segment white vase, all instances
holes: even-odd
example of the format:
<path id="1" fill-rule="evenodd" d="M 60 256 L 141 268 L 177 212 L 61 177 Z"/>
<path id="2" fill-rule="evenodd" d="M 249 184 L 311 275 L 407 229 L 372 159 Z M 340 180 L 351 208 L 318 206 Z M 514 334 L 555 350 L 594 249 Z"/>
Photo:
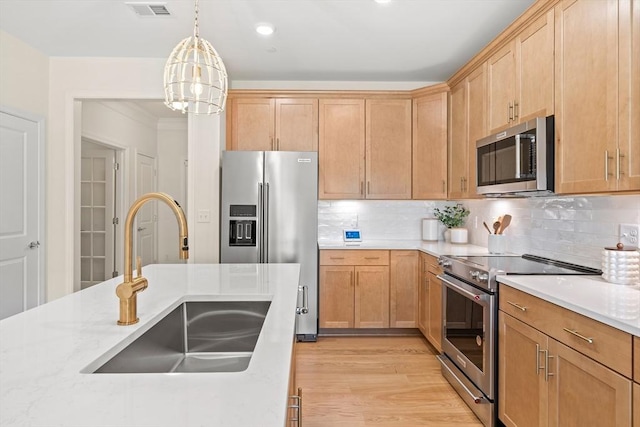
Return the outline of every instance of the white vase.
<path id="1" fill-rule="evenodd" d="M 456 244 L 464 244 L 468 243 L 468 230 L 465 228 L 451 228 L 450 231 L 450 235 L 451 243 Z"/>
<path id="2" fill-rule="evenodd" d="M 450 242 L 451 233 L 449 228 L 446 228 L 443 233 L 443 237 L 445 242 Z"/>

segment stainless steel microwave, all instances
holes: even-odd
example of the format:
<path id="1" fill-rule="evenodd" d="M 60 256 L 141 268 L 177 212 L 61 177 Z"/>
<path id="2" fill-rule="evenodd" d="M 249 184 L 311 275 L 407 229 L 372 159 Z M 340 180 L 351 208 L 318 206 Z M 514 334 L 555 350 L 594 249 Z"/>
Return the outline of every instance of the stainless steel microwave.
<path id="1" fill-rule="evenodd" d="M 533 119 L 477 141 L 476 148 L 477 193 L 486 196 L 512 195 L 517 196 L 528 196 L 549 194 L 554 192 L 554 116 L 547 116 Z"/>

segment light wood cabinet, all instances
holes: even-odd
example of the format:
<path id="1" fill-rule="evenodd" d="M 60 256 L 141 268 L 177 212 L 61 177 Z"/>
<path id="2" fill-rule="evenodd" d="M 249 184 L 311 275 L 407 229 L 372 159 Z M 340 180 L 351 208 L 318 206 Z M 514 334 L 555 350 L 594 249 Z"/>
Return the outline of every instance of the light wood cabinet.
<path id="1" fill-rule="evenodd" d="M 506 426 L 565 426 L 570 425 L 631 426 L 632 393 L 631 369 L 631 335 L 617 330 L 622 336 L 611 338 L 615 341 L 624 336 L 623 342 L 607 342 L 612 328 L 598 322 L 506 286 L 500 285 L 499 340 L 499 417 Z"/>
<path id="2" fill-rule="evenodd" d="M 231 98 L 229 104 L 227 122 L 227 150 L 286 151 L 317 151 L 318 141 L 318 99 L 290 98 Z"/>
<path id="3" fill-rule="evenodd" d="M 319 199 L 411 199 L 411 100 L 405 99 L 321 99 L 319 117 Z"/>
<path id="4" fill-rule="evenodd" d="M 418 251 L 390 251 L 390 281 L 389 304 L 389 326 L 392 328 L 417 328 L 418 326 L 420 260 Z"/>
<path id="5" fill-rule="evenodd" d="M 488 83 L 488 134 L 497 132 L 505 128 L 538 116 L 547 116 L 553 114 L 554 72 L 554 12 L 551 10 L 527 27 L 505 46 L 497 52 L 487 61 Z"/>
<path id="6" fill-rule="evenodd" d="M 476 197 L 476 141 L 486 135 L 486 62 L 470 73 L 468 77 L 452 89 L 450 97 L 450 127 L 449 156 L 449 198 L 471 198 Z"/>
<path id="7" fill-rule="evenodd" d="M 422 252 L 419 254 L 420 268 L 418 295 L 419 302 L 418 327 L 422 334 L 426 338 L 428 334 L 429 312 L 429 299 L 428 278 L 429 280 L 428 271 L 428 256 Z"/>
<path id="8" fill-rule="evenodd" d="M 361 199 L 365 197 L 364 191 L 365 171 L 365 104 L 364 99 L 320 99 L 319 104 L 319 199 Z"/>
<path id="9" fill-rule="evenodd" d="M 354 328 L 389 328 L 389 267 L 385 266 L 355 266 L 355 273 L 356 277 L 355 286 L 354 311 Z"/>
<path id="10" fill-rule="evenodd" d="M 640 427 L 640 384 L 636 383 L 633 383 L 633 388 L 632 392 L 633 396 L 633 406 L 632 410 L 633 416 L 633 427 Z"/>
<path id="11" fill-rule="evenodd" d="M 436 257 L 428 254 L 421 254 L 423 261 L 422 285 L 423 289 L 420 301 L 421 306 L 420 311 L 423 325 L 421 330 L 426 339 L 431 343 L 438 352 L 442 352 L 442 296 L 443 288 L 440 280 L 436 276 L 442 273 L 442 268 L 438 265 Z"/>
<path id="12" fill-rule="evenodd" d="M 420 97 L 413 100 L 413 133 L 412 142 L 413 146 L 412 167 L 412 199 L 447 199 L 447 91 L 442 92 Z"/>
<path id="13" fill-rule="evenodd" d="M 411 99 L 366 99 L 366 153 L 365 157 L 366 169 L 366 199 L 411 199 L 412 126 Z"/>
<path id="14" fill-rule="evenodd" d="M 640 162 L 638 158 L 638 100 L 631 101 L 631 95 L 638 92 L 638 77 L 631 74 L 634 60 L 638 71 L 638 34 L 632 34 L 630 27 L 639 25 L 631 20 L 630 9 L 633 5 L 637 22 L 637 2 L 610 0 L 597 1 L 579 0 L 564 0 L 555 7 L 556 45 L 556 67 L 555 74 L 556 96 L 556 191 L 562 193 L 603 192 L 640 189 Z"/>
<path id="15" fill-rule="evenodd" d="M 319 324 L 320 328 L 389 328 L 389 251 L 373 250 L 322 250 L 320 254 L 320 267 L 319 300 L 320 310 Z"/>

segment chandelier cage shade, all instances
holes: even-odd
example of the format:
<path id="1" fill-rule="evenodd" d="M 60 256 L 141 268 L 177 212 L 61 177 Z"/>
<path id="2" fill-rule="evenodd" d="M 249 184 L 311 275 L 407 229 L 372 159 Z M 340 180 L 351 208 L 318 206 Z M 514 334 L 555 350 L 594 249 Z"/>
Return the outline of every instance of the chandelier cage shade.
<path id="1" fill-rule="evenodd" d="M 199 37 L 198 20 L 198 5 L 196 0 L 194 35 L 184 39 L 174 48 L 165 65 L 164 76 L 165 105 L 171 109 L 194 114 L 217 114 L 223 111 L 225 107 L 228 87 L 227 73 L 223 61 L 210 43 Z"/>

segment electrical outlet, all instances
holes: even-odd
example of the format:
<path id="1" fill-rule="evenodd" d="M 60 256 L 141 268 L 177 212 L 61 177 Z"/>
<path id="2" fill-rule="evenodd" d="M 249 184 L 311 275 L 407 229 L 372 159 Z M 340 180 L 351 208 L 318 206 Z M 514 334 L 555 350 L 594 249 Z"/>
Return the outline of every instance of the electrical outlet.
<path id="1" fill-rule="evenodd" d="M 198 210 L 197 214 L 197 222 L 200 223 L 209 223 L 210 221 L 210 210 L 200 209 L 202 210 Z"/>
<path id="2" fill-rule="evenodd" d="M 640 225 L 636 224 L 620 224 L 619 229 L 619 242 L 626 246 L 638 246 L 640 235 Z"/>

